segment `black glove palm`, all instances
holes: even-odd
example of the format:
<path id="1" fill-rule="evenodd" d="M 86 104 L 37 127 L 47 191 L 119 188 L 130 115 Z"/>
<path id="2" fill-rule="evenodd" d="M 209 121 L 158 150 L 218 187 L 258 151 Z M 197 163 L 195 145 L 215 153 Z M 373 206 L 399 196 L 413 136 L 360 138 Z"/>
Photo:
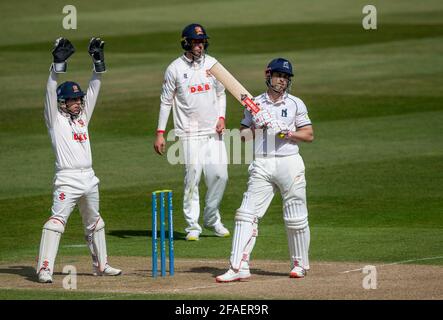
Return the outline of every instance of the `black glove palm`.
<path id="1" fill-rule="evenodd" d="M 53 50 L 52 49 L 53 61 L 55 63 L 62 63 L 66 61 L 75 51 L 74 47 L 68 39 L 62 38 L 57 38 L 55 42 Z"/>
<path id="2" fill-rule="evenodd" d="M 104 44 L 106 43 L 99 38 L 92 38 L 90 41 L 88 51 L 92 58 L 93 59 L 94 67 L 95 72 L 100 73 L 104 72 L 107 70 L 106 69 L 104 61 Z"/>

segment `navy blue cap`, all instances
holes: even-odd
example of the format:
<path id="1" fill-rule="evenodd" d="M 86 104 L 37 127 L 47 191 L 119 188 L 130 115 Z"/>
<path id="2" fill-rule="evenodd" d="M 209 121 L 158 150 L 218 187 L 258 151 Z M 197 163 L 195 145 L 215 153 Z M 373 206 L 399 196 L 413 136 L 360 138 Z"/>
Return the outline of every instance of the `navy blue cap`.
<path id="1" fill-rule="evenodd" d="M 73 99 L 86 96 L 85 95 L 85 94 L 81 89 L 79 85 L 75 82 L 68 81 L 59 85 L 56 92 L 57 92 L 57 99 L 60 100 Z"/>
<path id="2" fill-rule="evenodd" d="M 209 38 L 205 30 L 202 25 L 194 23 L 187 26 L 186 26 L 182 32 L 182 38 L 185 38 L 189 40 L 192 39 L 207 39 Z"/>
<path id="3" fill-rule="evenodd" d="M 292 64 L 287 60 L 283 58 L 278 58 L 273 60 L 268 64 L 267 69 L 266 71 L 272 74 L 274 72 L 281 72 L 290 75 L 291 77 L 294 76 L 292 68 Z"/>

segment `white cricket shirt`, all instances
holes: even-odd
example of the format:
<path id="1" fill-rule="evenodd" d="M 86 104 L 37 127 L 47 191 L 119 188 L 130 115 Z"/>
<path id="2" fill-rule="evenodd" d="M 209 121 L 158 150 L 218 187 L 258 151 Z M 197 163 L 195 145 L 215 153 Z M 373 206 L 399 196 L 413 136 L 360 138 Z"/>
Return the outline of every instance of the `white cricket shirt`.
<path id="1" fill-rule="evenodd" d="M 85 96 L 84 101 L 85 105 L 84 110 L 78 118 L 72 119 L 70 115 L 62 113 L 58 108 L 56 91 L 57 87 L 57 74 L 51 70 L 47 85 L 45 105 L 45 120 L 51 140 L 56 159 L 55 167 L 57 171 L 68 169 L 88 169 L 92 167 L 92 160 L 88 127 L 97 99 L 101 84 L 100 75 L 94 72 Z"/>
<path id="2" fill-rule="evenodd" d="M 286 93 L 280 100 L 274 103 L 270 99 L 267 93 L 264 93 L 255 98 L 255 102 L 259 103 L 261 109 L 268 110 L 275 119 L 284 122 L 292 132 L 297 129 L 311 124 L 306 106 L 302 100 L 297 97 Z M 262 134 L 264 135 L 256 134 L 255 141 L 255 154 L 258 156 L 285 156 L 297 154 L 299 153 L 299 148 L 296 142 L 279 138 L 278 136 Z M 253 124 L 252 115 L 246 108 L 244 112 L 244 117 L 241 121 L 242 126 L 251 127 Z"/>
<path id="3" fill-rule="evenodd" d="M 218 61 L 216 59 L 206 54 L 202 58 L 200 62 L 193 61 L 183 55 L 172 62 L 166 70 L 162 89 L 160 111 L 158 126 L 157 130 L 165 130 L 170 112 L 171 108 L 173 109 L 173 117 L 174 121 L 175 135 L 179 137 L 199 136 L 213 134 L 217 133 L 215 129 L 219 117 L 225 117 L 226 105 L 225 87 L 209 73 L 209 69 Z"/>

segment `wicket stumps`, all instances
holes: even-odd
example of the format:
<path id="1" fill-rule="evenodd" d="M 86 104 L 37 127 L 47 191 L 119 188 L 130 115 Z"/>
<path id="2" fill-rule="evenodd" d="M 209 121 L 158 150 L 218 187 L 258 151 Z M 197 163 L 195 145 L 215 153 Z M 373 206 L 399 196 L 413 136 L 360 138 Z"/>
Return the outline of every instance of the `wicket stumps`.
<path id="1" fill-rule="evenodd" d="M 159 195 L 160 201 L 160 243 L 161 273 L 162 278 L 166 276 L 166 246 L 165 227 L 166 223 L 165 214 L 165 193 L 167 197 L 168 238 L 169 258 L 169 275 L 174 276 L 174 255 L 173 232 L 173 215 L 172 194 L 172 190 L 158 190 L 153 192 L 152 193 L 152 276 L 153 278 L 157 277 L 158 271 L 158 248 L 157 241 L 158 243 L 157 222 L 157 195 Z"/>

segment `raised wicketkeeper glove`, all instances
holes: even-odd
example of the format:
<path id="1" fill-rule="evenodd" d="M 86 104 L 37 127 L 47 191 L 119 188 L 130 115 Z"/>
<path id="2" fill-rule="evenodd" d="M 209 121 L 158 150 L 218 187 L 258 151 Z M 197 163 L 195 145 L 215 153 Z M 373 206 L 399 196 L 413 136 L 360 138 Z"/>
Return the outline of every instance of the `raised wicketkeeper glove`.
<path id="1" fill-rule="evenodd" d="M 52 49 L 53 61 L 51 68 L 55 73 L 65 73 L 67 68 L 66 60 L 76 51 L 74 47 L 69 40 L 61 37 L 55 40 L 53 51 Z"/>
<path id="2" fill-rule="evenodd" d="M 106 71 L 106 68 L 104 60 L 104 44 L 106 43 L 99 38 L 91 38 L 89 45 L 88 51 L 91 56 L 93 60 L 94 70 L 97 73 L 102 73 Z"/>

